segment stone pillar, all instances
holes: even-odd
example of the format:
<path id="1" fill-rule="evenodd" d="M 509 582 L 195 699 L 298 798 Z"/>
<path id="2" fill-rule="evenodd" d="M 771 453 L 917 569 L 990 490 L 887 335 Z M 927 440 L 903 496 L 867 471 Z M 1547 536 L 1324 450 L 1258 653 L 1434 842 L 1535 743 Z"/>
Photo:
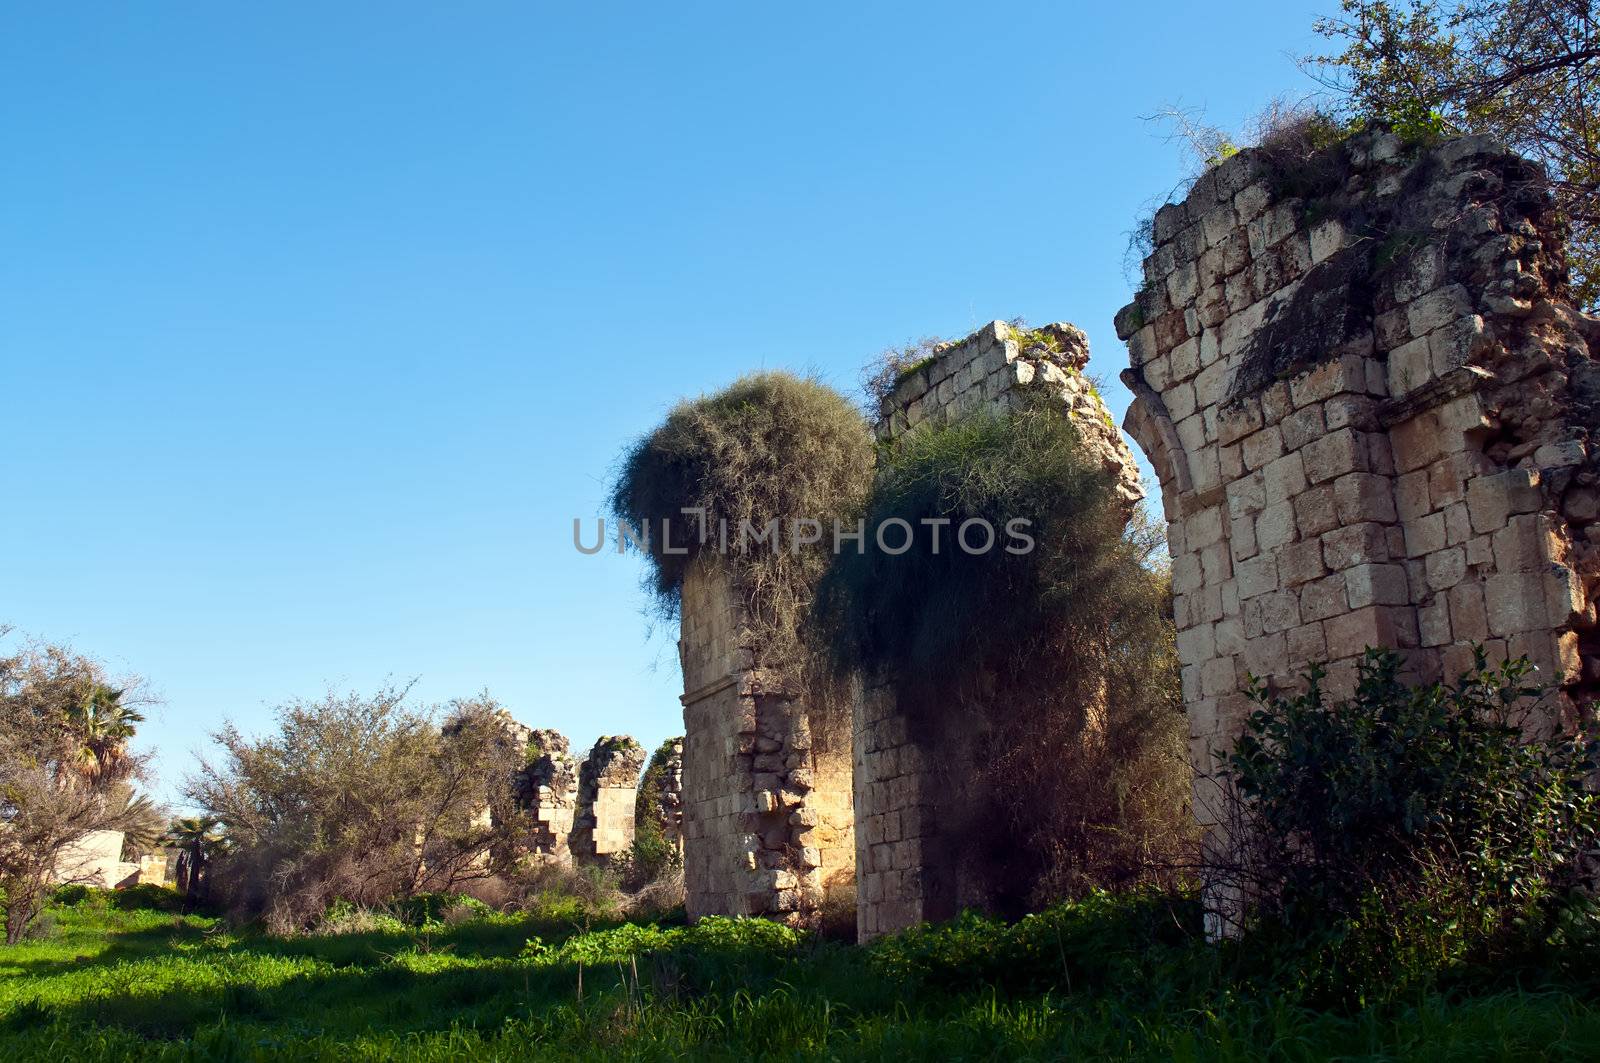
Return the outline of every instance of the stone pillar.
<path id="1" fill-rule="evenodd" d="M 1196 813 L 1219 845 L 1223 810 L 1213 754 L 1231 748 L 1247 712 L 1246 673 L 1287 684 L 1311 662 L 1328 662 L 1328 689 L 1337 696 L 1352 691 L 1358 657 L 1368 645 L 1402 649 L 1419 679 L 1463 672 L 1477 643 L 1495 660 L 1526 653 L 1561 691 L 1552 708 L 1591 711 L 1600 664 L 1594 604 L 1600 492 L 1591 442 L 1600 377 L 1589 355 L 1597 324 L 1567 305 L 1560 235 L 1539 169 L 1483 138 L 1459 139 L 1427 150 L 1369 131 L 1308 160 L 1281 161 L 1259 150 L 1243 152 L 1203 175 L 1183 202 L 1161 208 L 1139 298 L 1116 318 L 1133 366 L 1122 375 L 1136 397 L 1124 423 L 1159 472 L 1173 566 L 1174 605 L 1194 768 Z"/>
<path id="2" fill-rule="evenodd" d="M 640 786 L 635 819 L 636 829 L 641 829 L 648 819 L 653 820 L 664 844 L 681 855 L 683 850 L 683 766 L 684 738 L 678 737 L 666 740 L 652 756 Z"/>
<path id="3" fill-rule="evenodd" d="M 950 918 L 967 905 L 982 905 L 984 897 L 962 878 L 963 840 L 941 830 L 942 810 L 961 800 L 983 728 L 981 708 L 960 716 L 972 725 L 964 731 L 932 733 L 916 722 L 915 706 L 903 704 L 896 691 L 879 677 L 860 677 L 856 686 L 853 745 L 858 937 L 862 941 L 921 922 Z M 997 320 L 960 341 L 938 347 L 932 360 L 902 380 L 886 401 L 876 429 L 880 438 L 891 441 L 925 421 L 946 420 L 985 406 L 1006 407 L 1026 388 L 1044 389 L 1062 402 L 1080 432 L 1087 455 L 1117 476 L 1118 491 L 1131 509 L 1143 496 L 1135 460 L 1090 381 L 1082 374 L 1088 360 L 1088 341 L 1076 327 L 1061 322 L 1025 332 Z"/>
<path id="4" fill-rule="evenodd" d="M 683 832 L 688 915 L 771 915 L 802 923 L 813 917 L 828 896 L 853 890 L 854 856 L 851 815 L 850 708 L 844 701 L 803 689 L 792 668 L 757 668 L 742 601 L 726 570 L 703 558 L 692 565 L 683 584 L 680 654 L 684 678 Z"/>
<path id="5" fill-rule="evenodd" d="M 588 757 L 579 767 L 576 805 L 570 842 L 573 857 L 581 863 L 604 863 L 631 847 L 634 834 L 634 815 L 638 782 L 645 758 L 644 749 L 629 736 L 602 736 L 595 744 Z"/>
<path id="6" fill-rule="evenodd" d="M 573 826 L 578 791 L 578 764 L 571 755 L 568 739 L 555 730 L 538 728 L 529 733 L 526 749 L 527 764 L 517 779 L 517 799 L 527 812 L 531 823 L 527 843 L 530 852 L 538 858 L 567 864 L 571 859 L 569 841 Z"/>

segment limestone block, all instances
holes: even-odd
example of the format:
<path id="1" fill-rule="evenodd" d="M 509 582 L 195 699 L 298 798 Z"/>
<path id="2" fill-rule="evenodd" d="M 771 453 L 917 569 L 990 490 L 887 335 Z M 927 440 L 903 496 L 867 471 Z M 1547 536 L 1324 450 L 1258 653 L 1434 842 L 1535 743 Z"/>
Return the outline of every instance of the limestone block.
<path id="1" fill-rule="evenodd" d="M 1504 526 L 1512 514 L 1534 512 L 1540 505 L 1538 472 L 1526 469 L 1513 469 L 1502 473 L 1477 477 L 1467 484 L 1467 500 L 1473 531 L 1480 533 L 1493 532 Z"/>

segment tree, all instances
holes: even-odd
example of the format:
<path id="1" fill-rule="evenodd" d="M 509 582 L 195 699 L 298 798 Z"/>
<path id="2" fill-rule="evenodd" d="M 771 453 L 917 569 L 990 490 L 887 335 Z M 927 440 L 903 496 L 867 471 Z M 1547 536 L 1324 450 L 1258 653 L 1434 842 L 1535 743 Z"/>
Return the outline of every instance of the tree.
<path id="1" fill-rule="evenodd" d="M 101 664 L 58 645 L 36 643 L 0 660 L 0 887 L 4 893 L 7 942 L 17 942 L 38 911 L 50 887 L 58 880 L 63 855 L 97 831 L 145 831 L 155 810 L 150 800 L 136 793 L 132 784 L 142 776 L 145 760 L 127 748 L 140 716 L 128 707 L 139 686 L 137 679 L 110 684 Z"/>
<path id="2" fill-rule="evenodd" d="M 164 836 L 165 842 L 179 851 L 175 876 L 177 888 L 185 895 L 185 912 L 191 911 L 204 895 L 207 883 L 206 871 L 210 857 L 223 847 L 225 838 L 220 821 L 215 816 L 202 815 L 175 819 Z"/>
<path id="3" fill-rule="evenodd" d="M 294 701 L 278 708 L 276 733 L 250 739 L 229 723 L 213 736 L 222 753 L 220 763 L 205 762 L 185 788 L 190 799 L 226 825 L 235 850 L 218 861 L 210 874 L 236 908 L 265 915 L 270 925 L 285 930 L 306 926 L 336 898 L 370 905 L 432 889 L 448 889 L 492 871 L 488 853 L 497 836 L 490 807 L 510 803 L 509 790 L 520 761 L 496 719 L 496 705 L 487 698 L 413 710 L 404 704 L 410 688 L 388 687 L 371 696 L 331 694 L 318 701 Z M 437 722 L 448 711 L 447 729 Z"/>
<path id="4" fill-rule="evenodd" d="M 1586 307 L 1600 306 L 1600 26 L 1592 4 L 1583 0 L 1465 0 L 1448 9 L 1431 0 L 1391 3 L 1381 0 L 1342 0 L 1343 17 L 1319 19 L 1314 28 L 1325 38 L 1345 43 L 1342 53 L 1308 57 L 1321 80 L 1343 94 L 1354 116 L 1382 119 L 1403 132 L 1487 133 L 1546 166 L 1559 207 L 1571 224 L 1569 253 L 1575 297 Z"/>

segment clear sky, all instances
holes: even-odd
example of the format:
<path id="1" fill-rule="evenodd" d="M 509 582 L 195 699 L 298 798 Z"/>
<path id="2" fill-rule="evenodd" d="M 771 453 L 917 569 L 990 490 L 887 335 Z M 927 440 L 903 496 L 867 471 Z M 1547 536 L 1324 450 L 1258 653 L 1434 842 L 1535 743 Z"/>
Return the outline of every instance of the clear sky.
<path id="1" fill-rule="evenodd" d="M 1072 321 L 1085 329 L 1118 418 L 1130 398 L 1114 378 L 1127 359 L 1110 321 L 1132 294 L 1121 265 L 1127 232 L 1142 209 L 1180 176 L 1179 154 L 1142 115 L 1181 101 L 1232 127 L 1276 95 L 1311 90 L 1291 56 L 1316 46 L 1310 23 L 1336 3 L 1161 4 L 967 3 L 732 4 L 340 3 L 7 4 L 0 14 L 0 417 L 7 461 L 0 507 L 0 619 L 147 676 L 164 701 L 142 733 L 169 797 L 223 717 L 258 730 L 282 700 L 415 678 L 422 702 L 489 690 L 530 725 L 557 727 L 585 749 L 600 733 L 631 733 L 650 745 L 681 729 L 674 633 L 648 623 L 635 558 L 580 556 L 570 544 L 573 517 L 594 518 L 619 449 L 655 424 L 672 402 L 763 366 L 814 370 L 845 389 L 877 351 L 927 334 L 958 336 L 993 318 Z"/>

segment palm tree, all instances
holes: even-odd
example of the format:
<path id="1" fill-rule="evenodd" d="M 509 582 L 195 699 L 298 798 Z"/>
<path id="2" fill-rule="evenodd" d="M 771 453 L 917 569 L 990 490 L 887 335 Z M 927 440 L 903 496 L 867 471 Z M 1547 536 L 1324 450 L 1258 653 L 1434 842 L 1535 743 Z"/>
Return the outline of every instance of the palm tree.
<path id="1" fill-rule="evenodd" d="M 220 821 L 216 817 L 204 815 L 176 819 L 169 828 L 165 837 L 166 843 L 180 850 L 175 876 L 178 889 L 185 894 L 185 911 L 191 910 L 205 887 L 204 874 L 209 856 L 223 844 L 223 834 Z"/>
<path id="2" fill-rule="evenodd" d="M 64 714 L 73 749 L 69 751 L 67 768 L 82 782 L 95 789 L 125 779 L 134 765 L 128 751 L 128 741 L 134 734 L 136 724 L 144 721 L 143 715 L 121 703 L 124 691 L 99 682 L 85 683 L 82 694 L 67 706 Z"/>

